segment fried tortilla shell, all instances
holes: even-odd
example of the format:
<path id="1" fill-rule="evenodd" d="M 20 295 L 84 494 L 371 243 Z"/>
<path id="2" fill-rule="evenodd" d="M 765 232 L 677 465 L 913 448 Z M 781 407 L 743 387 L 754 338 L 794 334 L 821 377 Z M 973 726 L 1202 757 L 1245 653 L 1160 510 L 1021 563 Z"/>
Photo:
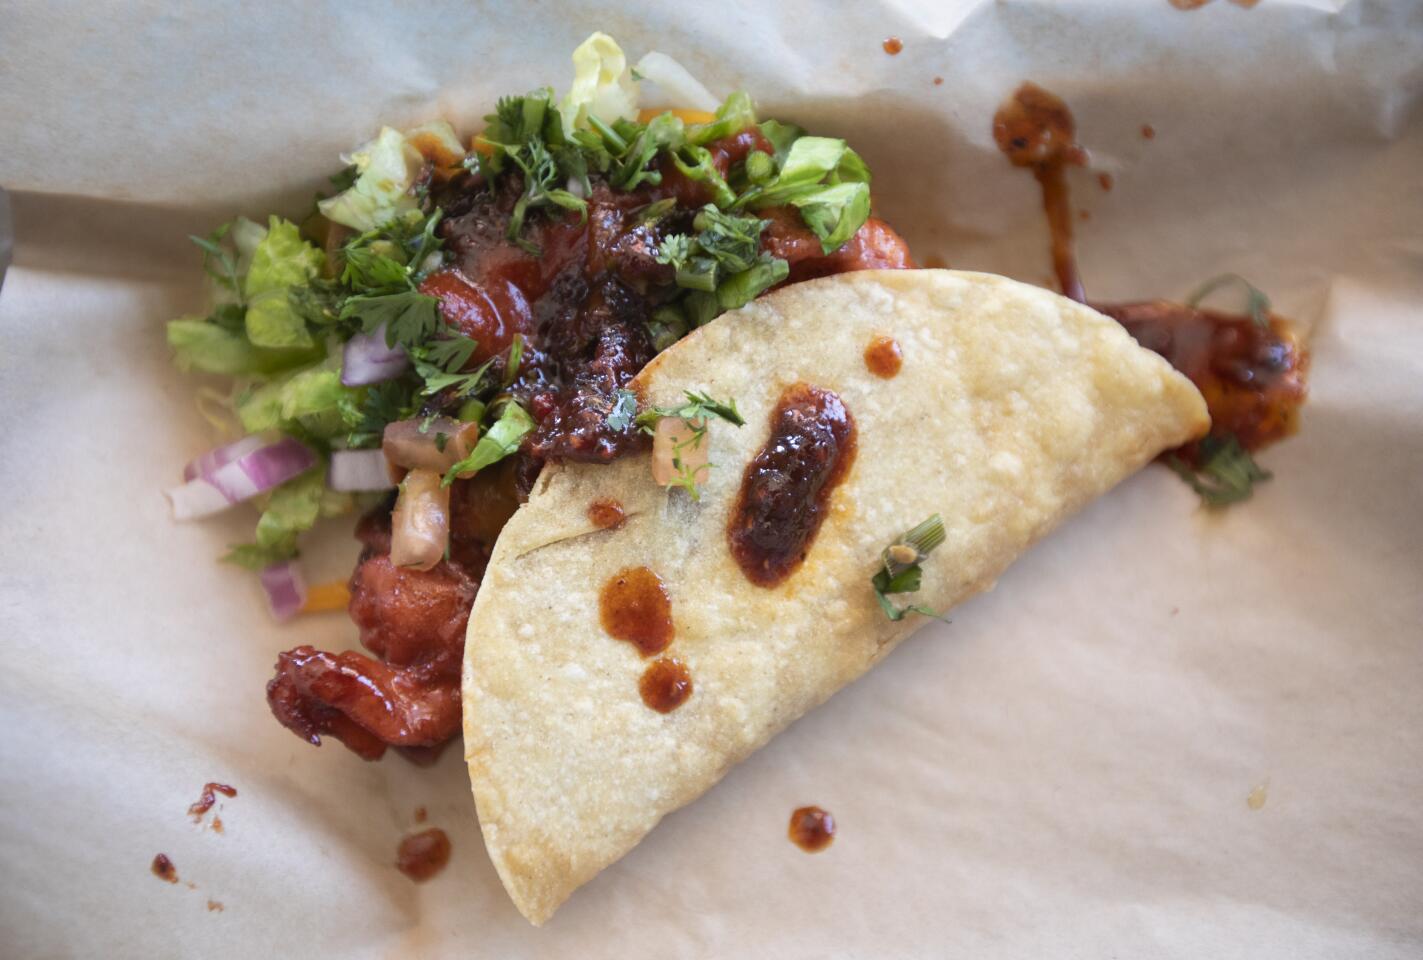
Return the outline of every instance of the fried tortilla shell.
<path id="1" fill-rule="evenodd" d="M 1201 394 L 1161 358 L 1139 347 L 1116 322 L 1051 292 L 992 275 L 939 270 L 855 272 L 791 285 L 700 328 L 654 360 L 636 380 L 645 403 L 676 406 L 687 389 L 735 399 L 747 425 L 710 424 L 712 468 L 698 500 L 652 484 L 647 453 L 606 465 L 549 466 L 498 541 L 469 621 L 463 682 L 464 735 L 472 787 L 489 855 L 516 905 L 532 923 L 542 924 L 573 891 L 630 850 L 668 813 L 693 800 L 783 728 L 869 669 L 928 619 L 916 614 L 892 623 L 878 605 L 870 584 L 885 546 L 926 516 L 941 513 L 948 540 L 925 561 L 922 590 L 900 599 L 944 611 L 988 587 L 1032 542 L 1165 450 L 1203 434 L 1209 422 Z M 767 588 L 750 582 L 728 548 L 728 521 L 747 465 L 767 441 L 770 417 L 784 389 L 799 382 L 836 392 L 855 420 L 858 449 L 803 563 L 782 584 Z M 647 567 L 663 579 L 676 635 L 666 653 L 686 665 L 694 688 L 684 703 L 667 714 L 648 708 L 638 691 L 649 658 L 602 629 L 599 596 L 608 578 L 629 567 Z M 865 350 L 875 337 L 892 337 L 902 349 L 902 371 L 887 380 L 867 370 Z M 589 517 L 589 505 L 608 498 L 621 503 L 627 521 L 602 530 Z"/>

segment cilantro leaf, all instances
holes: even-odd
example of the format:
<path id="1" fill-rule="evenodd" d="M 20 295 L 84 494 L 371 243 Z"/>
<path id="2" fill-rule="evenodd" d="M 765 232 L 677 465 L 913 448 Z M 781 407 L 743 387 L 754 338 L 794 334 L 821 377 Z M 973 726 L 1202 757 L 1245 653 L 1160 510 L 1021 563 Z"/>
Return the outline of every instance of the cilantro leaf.
<path id="1" fill-rule="evenodd" d="M 359 323 L 363 332 L 369 333 L 385 324 L 387 344 L 392 347 L 398 344 L 410 349 L 420 345 L 439 328 L 438 299 L 412 290 L 397 293 L 378 295 L 358 295 L 350 297 L 343 303 L 339 314 L 340 320 L 355 320 Z"/>
<path id="2" fill-rule="evenodd" d="M 704 392 L 683 391 L 688 401 L 678 406 L 668 407 L 651 407 L 637 414 L 634 422 L 645 432 L 650 434 L 654 432 L 657 421 L 665 417 L 678 418 L 692 425 L 700 421 L 703 425 L 698 433 L 705 433 L 705 421 L 711 418 L 719 418 L 739 427 L 745 425 L 745 421 L 737 409 L 734 398 L 719 402 Z"/>
<path id="3" fill-rule="evenodd" d="M 607 426 L 614 431 L 622 432 L 632 425 L 637 412 L 637 394 L 630 390 L 621 389 L 616 392 L 616 397 L 611 411 L 606 419 Z"/>
<path id="4" fill-rule="evenodd" d="M 925 605 L 898 606 L 887 598 L 890 594 L 916 593 L 922 585 L 922 561 L 946 540 L 947 534 L 941 517 L 937 512 L 904 534 L 881 553 L 881 569 L 871 578 L 871 585 L 881 608 L 890 621 L 899 622 L 912 612 L 938 619 L 945 619 Z"/>
<path id="5" fill-rule="evenodd" d="M 1272 478 L 1272 474 L 1258 466 L 1236 437 L 1230 434 L 1213 434 L 1201 441 L 1199 448 L 1200 467 L 1195 469 L 1173 454 L 1165 461 L 1201 498 L 1207 507 L 1222 507 L 1250 499 L 1255 484 Z"/>

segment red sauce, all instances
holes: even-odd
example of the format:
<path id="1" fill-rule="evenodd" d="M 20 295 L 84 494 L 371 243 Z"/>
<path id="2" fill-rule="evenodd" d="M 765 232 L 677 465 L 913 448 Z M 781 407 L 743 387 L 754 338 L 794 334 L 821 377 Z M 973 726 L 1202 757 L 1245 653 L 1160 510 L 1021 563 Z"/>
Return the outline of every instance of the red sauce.
<path id="1" fill-rule="evenodd" d="M 1112 174 L 1106 172 L 1098 173 L 1098 183 L 1103 191 L 1110 191 L 1114 185 L 1114 178 Z"/>
<path id="2" fill-rule="evenodd" d="M 398 849 L 397 867 L 404 875 L 417 882 L 425 882 L 441 872 L 448 863 L 451 855 L 451 843 L 444 831 L 437 827 L 403 837 Z"/>
<path id="3" fill-rule="evenodd" d="M 834 819 L 831 813 L 817 806 L 805 806 L 797 809 L 792 813 L 788 829 L 788 836 L 795 844 L 805 851 L 811 853 L 819 852 L 827 848 L 833 841 L 836 828 Z"/>
<path id="4" fill-rule="evenodd" d="M 1085 303 L 1085 294 L 1077 270 L 1072 244 L 1072 212 L 1064 168 L 1086 164 L 1086 152 L 1076 141 L 1075 121 L 1064 100 L 1028 81 L 1023 84 L 996 112 L 993 123 L 993 134 L 1000 149 L 1015 166 L 1030 168 L 1040 185 L 1051 234 L 1053 264 L 1063 295 Z"/>
<path id="5" fill-rule="evenodd" d="M 214 782 L 208 782 L 203 787 L 199 800 L 190 805 L 188 809 L 188 814 L 198 821 L 216 804 L 216 794 L 221 794 L 231 798 L 237 796 L 237 790 L 233 787 L 225 784 Z"/>
<path id="6" fill-rule="evenodd" d="M 220 815 L 215 815 L 211 823 L 211 829 L 215 832 L 222 834 L 224 831 L 224 825 Z"/>
<path id="7" fill-rule="evenodd" d="M 1117 304 L 1092 304 L 1096 309 L 1120 322 L 1142 346 L 1160 354 L 1201 389 L 1212 418 L 1212 434 L 1233 434 L 1247 450 L 1255 450 L 1288 436 L 1297 428 L 1299 410 L 1307 394 L 1306 377 L 1308 358 L 1283 319 L 1271 314 L 1267 328 L 1256 324 L 1250 316 L 1194 308 L 1162 300 Z M 1196 451 L 1194 443 L 1179 451 L 1191 461 Z"/>
<path id="8" fill-rule="evenodd" d="M 1151 140 L 1155 138 L 1156 134 L 1155 128 L 1150 124 L 1143 124 L 1140 131 L 1142 138 L 1147 140 Z"/>
<path id="9" fill-rule="evenodd" d="M 936 86 L 941 86 L 944 82 L 943 77 L 939 76 L 935 76 L 933 79 L 933 84 Z"/>
<path id="10" fill-rule="evenodd" d="M 693 693 L 692 679 L 686 666 L 679 660 L 664 657 L 655 661 L 646 668 L 639 682 L 639 690 L 645 704 L 650 708 L 662 713 L 669 713 L 682 705 Z"/>
<path id="11" fill-rule="evenodd" d="M 225 908 L 221 902 L 209 899 L 206 903 L 207 910 L 210 912 L 223 912 Z"/>
<path id="12" fill-rule="evenodd" d="M 623 508 L 619 502 L 610 498 L 599 498 L 591 502 L 587 509 L 587 517 L 594 526 L 600 529 L 610 529 L 618 527 L 624 523 L 626 518 Z"/>
<path id="13" fill-rule="evenodd" d="M 151 872 L 157 877 L 171 884 L 178 884 L 179 878 L 175 866 L 167 854 L 159 853 L 153 859 L 151 866 Z"/>
<path id="14" fill-rule="evenodd" d="M 898 55 L 903 49 L 903 43 L 900 38 L 891 36 L 885 39 L 882 43 L 882 47 L 885 53 L 892 56 Z"/>
<path id="15" fill-rule="evenodd" d="M 427 821 L 428 815 L 426 807 L 422 806 L 416 808 L 414 815 L 414 821 L 417 823 L 422 824 Z"/>
<path id="16" fill-rule="evenodd" d="M 876 336 L 864 350 L 864 360 L 867 367 L 875 376 L 885 379 L 890 379 L 897 375 L 902 367 L 903 357 L 901 347 L 895 339 L 885 336 Z"/>
<path id="17" fill-rule="evenodd" d="M 625 569 L 607 580 L 600 593 L 600 615 L 603 628 L 614 638 L 632 643 L 645 658 L 664 651 L 675 635 L 670 600 L 664 582 L 648 567 L 634 567 Z"/>
<path id="18" fill-rule="evenodd" d="M 730 551 L 748 580 L 762 587 L 774 587 L 786 579 L 806 558 L 826 513 L 830 494 L 847 473 L 855 453 L 854 420 L 837 394 L 802 382 L 786 388 L 770 418 L 770 435 L 762 448 L 746 467 L 738 498 L 727 527 Z"/>

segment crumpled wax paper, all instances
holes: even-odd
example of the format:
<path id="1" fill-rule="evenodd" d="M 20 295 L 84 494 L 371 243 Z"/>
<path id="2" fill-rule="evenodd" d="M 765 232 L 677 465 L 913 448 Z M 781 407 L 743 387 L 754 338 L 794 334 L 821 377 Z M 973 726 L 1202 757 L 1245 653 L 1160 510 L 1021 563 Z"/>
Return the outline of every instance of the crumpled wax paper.
<path id="1" fill-rule="evenodd" d="M 15 259 L 0 294 L 0 722 L 0 951 L 10 957 L 1289 957 L 1413 957 L 1423 953 L 1423 609 L 1423 6 L 1412 2 L 1219 1 L 1185 13 L 1163 0 L 682 4 L 432 3 L 9 4 L 0 36 L 0 181 L 14 202 Z M 301 210 L 344 151 L 378 129 L 444 115 L 470 133 L 498 95 L 570 80 L 569 51 L 595 28 L 613 33 L 633 58 L 652 48 L 673 54 L 718 95 L 744 87 L 769 115 L 849 138 L 873 166 L 878 211 L 906 234 L 918 256 L 1048 283 L 1046 230 L 1034 181 L 997 154 L 989 130 L 995 105 L 1029 78 L 1067 98 L 1093 164 L 1072 174 L 1084 282 L 1094 298 L 1179 297 L 1221 270 L 1245 274 L 1312 333 L 1312 393 L 1300 434 L 1262 456 L 1275 475 L 1248 505 L 1213 514 L 1164 468 L 1148 467 L 1026 555 L 1000 582 L 779 738 L 578 893 L 545 929 L 530 928 L 510 904 L 484 854 L 458 748 L 425 771 L 396 758 L 365 765 L 335 744 L 314 750 L 275 724 L 262 699 L 276 651 L 302 643 L 350 647 L 356 631 L 339 613 L 273 626 L 253 579 L 214 560 L 251 530 L 249 511 L 177 526 L 159 492 L 213 439 L 191 403 L 196 384 L 169 366 L 162 321 L 202 305 L 196 252 L 184 238 L 232 215 Z M 392 867 L 418 806 L 454 840 L 449 869 L 418 887 Z M 828 852 L 808 857 L 784 838 L 790 810 L 814 802 L 834 812 L 840 833 Z M 235 784 L 219 835 L 184 816 L 206 780 Z M 357 547 L 342 528 L 317 547 L 313 578 L 349 569 Z M 177 865 L 176 886 L 149 874 L 158 851 Z"/>

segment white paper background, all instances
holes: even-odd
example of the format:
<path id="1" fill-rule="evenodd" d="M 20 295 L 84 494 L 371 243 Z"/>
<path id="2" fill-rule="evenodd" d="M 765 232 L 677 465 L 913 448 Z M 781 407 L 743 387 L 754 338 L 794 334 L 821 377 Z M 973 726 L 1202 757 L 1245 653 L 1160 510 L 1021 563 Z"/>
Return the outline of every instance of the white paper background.
<path id="1" fill-rule="evenodd" d="M 1423 508 L 1417 500 L 1423 445 L 1423 4 L 1280 0 L 1178 13 L 1163 0 L 1004 3 L 620 4 L 616 11 L 558 3 L 103 4 L 17 3 L 0 12 L 0 184 L 12 191 L 18 244 L 0 299 L 0 851 L 0 953 L 8 957 L 827 956 L 1413 957 L 1423 951 Z M 195 258 L 182 236 L 234 213 L 298 208 L 342 151 L 377 127 L 444 113 L 469 128 L 500 93 L 568 81 L 567 52 L 595 28 L 611 31 L 634 56 L 654 47 L 676 55 L 718 92 L 744 85 L 770 114 L 850 137 L 874 167 L 879 211 L 906 232 L 917 253 L 1046 283 L 1046 234 L 1032 178 L 998 156 L 988 130 L 994 106 L 1024 78 L 1066 96 L 1097 168 L 1117 176 L 1111 193 L 1075 174 L 1084 280 L 1094 297 L 1178 296 L 1223 268 L 1244 272 L 1315 332 L 1312 395 L 1301 434 L 1263 457 L 1276 476 L 1248 506 L 1211 515 L 1164 469 L 1146 469 L 1025 557 L 999 584 L 794 727 L 582 891 L 542 931 L 528 927 L 507 900 L 483 852 L 457 749 L 431 771 L 304 746 L 267 716 L 261 693 L 276 652 L 302 642 L 348 647 L 355 629 L 338 614 L 273 628 L 250 581 L 211 560 L 250 529 L 250 514 L 175 527 L 159 492 L 209 439 L 162 347 L 162 320 L 200 305 Z M 418 804 L 455 842 L 449 870 L 415 887 L 390 866 Z M 813 801 L 835 812 L 841 835 L 825 855 L 805 856 L 783 838 L 790 809 Z M 183 812 L 209 778 L 236 784 L 221 836 L 190 825 Z M 160 850 L 197 889 L 161 884 L 147 869 Z M 342 536 L 321 548 L 331 571 L 349 567 L 356 545 Z M 1245 797 L 1267 782 L 1266 805 L 1252 812 Z M 900 57 L 879 50 L 887 35 L 904 38 Z"/>

